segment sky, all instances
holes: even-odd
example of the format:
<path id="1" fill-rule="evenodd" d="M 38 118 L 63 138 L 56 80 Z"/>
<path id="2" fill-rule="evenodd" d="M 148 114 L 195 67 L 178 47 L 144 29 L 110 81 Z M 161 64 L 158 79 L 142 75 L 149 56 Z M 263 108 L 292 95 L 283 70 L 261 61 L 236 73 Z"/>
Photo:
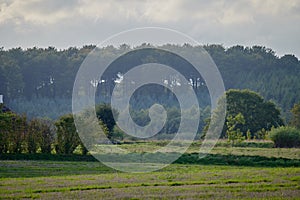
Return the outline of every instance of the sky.
<path id="1" fill-rule="evenodd" d="M 7 49 L 17 47 L 27 48 L 34 47 L 43 47 L 53 46 L 60 49 L 91 44 L 97 45 L 110 36 L 122 31 L 135 28 L 152 26 L 173 29 L 188 35 L 196 40 L 201 44 L 221 44 L 228 47 L 238 44 L 248 46 L 258 45 L 265 46 L 274 50 L 279 57 L 285 54 L 293 54 L 300 58 L 300 0 L 213 0 L 110 0 L 97 1 L 89 0 L 0 0 L 0 47 Z"/>

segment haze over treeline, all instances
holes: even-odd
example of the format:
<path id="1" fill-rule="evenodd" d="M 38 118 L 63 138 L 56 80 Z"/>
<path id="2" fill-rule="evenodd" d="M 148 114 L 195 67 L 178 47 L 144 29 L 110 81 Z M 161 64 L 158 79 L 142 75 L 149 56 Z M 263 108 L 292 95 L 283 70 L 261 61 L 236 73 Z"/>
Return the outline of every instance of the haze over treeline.
<path id="1" fill-rule="evenodd" d="M 90 51 L 95 48 L 94 44 L 80 48 L 71 47 L 67 49 L 57 50 L 55 47 L 41 48 L 36 47 L 27 49 L 15 48 L 7 50 L 0 49 L 0 94 L 4 95 L 5 103 L 17 112 L 25 113 L 31 117 L 45 115 L 51 118 L 55 118 L 64 113 L 71 112 L 71 105 L 72 89 L 76 74 L 81 64 Z M 262 46 L 245 47 L 239 45 L 227 48 L 220 45 L 212 44 L 203 46 L 212 57 L 219 69 L 222 75 L 226 89 L 236 88 L 237 89 L 249 89 L 260 93 L 265 99 L 274 101 L 280 108 L 285 117 L 289 116 L 289 111 L 295 103 L 300 101 L 300 63 L 297 57 L 293 55 L 285 55 L 279 58 L 273 50 Z M 116 70 L 107 72 L 105 77 L 98 78 L 96 74 L 95 76 L 98 87 L 98 96 L 101 100 L 106 101 L 104 97 L 108 97 L 115 83 L 124 70 L 124 66 L 131 65 L 130 60 L 120 63 Z M 196 76 L 183 62 L 180 68 L 180 72 L 186 74 L 190 79 L 191 84 L 197 93 L 201 106 L 204 108 L 210 104 L 204 78 Z M 119 47 L 108 46 L 102 49 L 104 57 L 109 58 L 132 47 L 124 44 Z M 162 97 L 159 101 L 168 102 L 172 102 L 171 106 L 176 104 L 176 101 L 170 97 L 169 91 L 163 90 L 156 90 L 151 101 L 155 101 Z M 197 51 L 201 49 L 196 46 L 184 45 L 182 46 L 171 45 L 167 48 L 179 48 L 183 51 Z M 146 63 L 150 60 L 155 62 L 156 55 L 145 54 L 141 53 L 139 63 Z M 173 82 L 180 81 L 171 75 L 165 79 L 176 88 L 181 86 Z M 135 102 L 136 108 L 140 109 L 149 106 L 142 103 L 146 101 Z M 172 64 L 171 57 L 163 56 L 167 63 Z M 145 98 L 147 92 L 141 92 L 135 95 Z M 142 44 L 146 47 L 152 47 L 148 44 Z M 152 89 L 147 89 L 150 94 Z M 91 86 L 96 82 L 91 82 Z"/>

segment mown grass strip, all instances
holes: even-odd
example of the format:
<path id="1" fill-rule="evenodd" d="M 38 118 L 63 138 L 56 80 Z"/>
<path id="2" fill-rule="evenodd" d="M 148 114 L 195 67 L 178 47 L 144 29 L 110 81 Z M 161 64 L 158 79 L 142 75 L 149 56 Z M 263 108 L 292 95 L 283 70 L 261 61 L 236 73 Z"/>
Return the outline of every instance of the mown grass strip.
<path id="1" fill-rule="evenodd" d="M 91 185 L 93 186 L 77 187 L 63 188 L 59 188 L 45 189 L 33 190 L 32 193 L 44 193 L 57 192 L 61 192 L 76 191 L 80 191 L 78 190 L 83 191 L 87 190 L 104 189 L 109 189 L 113 187 L 109 186 L 103 186 Z"/>
<path id="2" fill-rule="evenodd" d="M 110 186 L 104 186 L 94 185 L 82 187 L 78 187 L 60 188 L 45 189 L 41 189 L 30 191 L 32 193 L 44 193 L 59 192 L 80 191 L 91 190 L 104 189 L 119 188 L 140 187 L 147 187 L 168 186 L 178 186 L 199 185 L 206 185 L 221 184 L 242 183 L 249 183 L 249 181 L 245 180 L 236 180 L 230 179 L 232 180 L 222 180 L 202 181 L 182 182 L 171 182 L 151 183 L 131 184 L 125 184 L 115 185 L 114 187 Z M 261 180 L 256 180 L 255 184 L 256 183 L 261 182 L 266 182 L 266 178 Z M 253 180 L 252 183 L 254 183 Z"/>
<path id="3" fill-rule="evenodd" d="M 190 164 L 213 165 L 224 165 L 237 166 L 274 167 L 300 167 L 300 159 L 297 158 L 293 159 L 277 157 L 268 157 L 257 155 L 224 155 L 220 153 L 218 154 L 208 154 L 205 158 L 199 159 L 199 153 L 187 153 L 180 156 L 175 162 L 177 164 Z M 67 155 L 45 154 L 2 154 L 0 156 L 0 160 L 36 160 L 59 161 L 86 161 L 93 162 L 97 161 L 93 156 L 89 155 Z M 148 153 L 143 155 L 144 162 L 164 163 L 166 157 L 171 156 L 177 153 Z M 139 153 L 135 153 L 125 154 L 121 157 L 117 154 L 112 153 L 109 157 L 110 161 L 125 163 L 128 162 L 136 162 L 136 157 L 141 155 Z M 108 167 L 105 171 L 111 171 Z M 105 169 L 104 165 L 102 169 Z"/>
<path id="4" fill-rule="evenodd" d="M 289 180 L 293 181 L 300 182 L 300 176 L 296 176 L 289 179 Z"/>

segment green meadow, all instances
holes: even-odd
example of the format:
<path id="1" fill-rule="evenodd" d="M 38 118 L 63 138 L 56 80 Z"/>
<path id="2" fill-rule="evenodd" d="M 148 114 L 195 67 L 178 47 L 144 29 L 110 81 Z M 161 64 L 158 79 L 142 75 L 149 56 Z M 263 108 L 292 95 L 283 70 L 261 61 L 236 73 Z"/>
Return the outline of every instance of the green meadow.
<path id="1" fill-rule="evenodd" d="M 26 154 L 19 154 L 6 156 L 2 155 L 0 163 L 0 199 L 24 199 L 28 198 L 57 199 L 162 199 L 262 199 L 299 199 L 300 195 L 300 148 L 271 148 L 266 144 L 257 143 L 251 147 L 230 147 L 226 147 L 225 144 L 219 143 L 208 156 L 202 159 L 198 158 L 199 145 L 194 142 L 185 154 L 172 164 L 160 170 L 149 173 L 128 173 L 117 171 L 106 166 L 97 161 L 90 156 L 74 155 L 69 156 L 36 154 L 32 155 Z M 162 142 L 143 142 L 138 145 L 134 144 L 123 144 L 123 148 L 140 151 L 152 149 L 164 144 Z"/>

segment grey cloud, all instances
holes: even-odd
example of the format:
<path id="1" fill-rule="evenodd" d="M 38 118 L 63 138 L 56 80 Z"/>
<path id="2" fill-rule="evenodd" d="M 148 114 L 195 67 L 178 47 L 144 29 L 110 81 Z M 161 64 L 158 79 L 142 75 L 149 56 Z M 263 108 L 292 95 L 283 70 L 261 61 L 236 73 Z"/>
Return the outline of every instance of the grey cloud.
<path id="1" fill-rule="evenodd" d="M 249 45 L 264 45 L 274 49 L 278 54 L 291 53 L 300 56 L 299 38 L 300 32 L 299 24 L 300 14 L 300 0 L 275 1 L 271 0 L 235 1 L 231 0 L 211 1 L 174 0 L 158 1 L 94 1 L 90 0 L 66 1 L 57 0 L 51 1 L 37 1 L 27 0 L 25 1 L 1 1 L 0 6 L 0 33 L 2 40 L 0 45 L 9 48 L 19 46 L 24 47 L 53 45 L 63 49 L 71 46 L 79 46 L 92 43 L 96 44 L 110 36 L 120 31 L 137 27 L 150 26 L 160 26 L 174 29 L 190 35 L 201 43 L 219 43 L 227 46 L 236 44 Z"/>

